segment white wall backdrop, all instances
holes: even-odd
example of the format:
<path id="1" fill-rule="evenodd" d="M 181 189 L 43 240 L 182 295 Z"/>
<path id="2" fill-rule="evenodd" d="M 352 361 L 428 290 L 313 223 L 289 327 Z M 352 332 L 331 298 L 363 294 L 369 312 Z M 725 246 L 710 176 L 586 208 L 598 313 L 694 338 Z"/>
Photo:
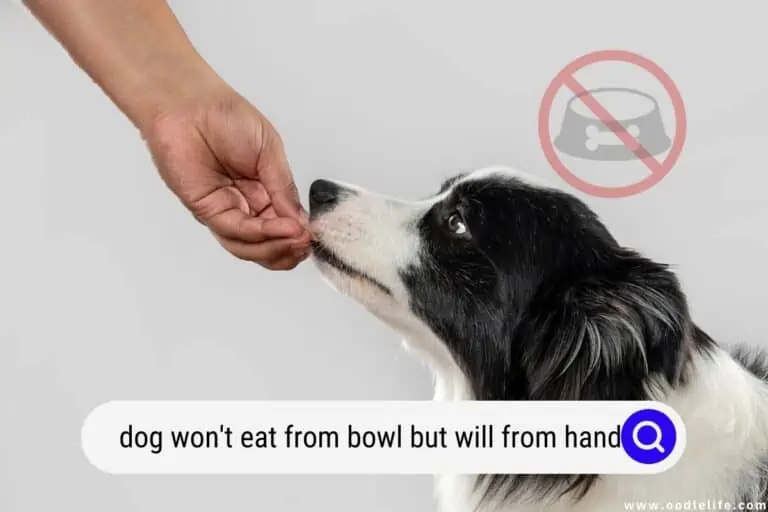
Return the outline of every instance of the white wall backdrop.
<path id="1" fill-rule="evenodd" d="M 271 273 L 231 257 L 182 208 L 162 184 L 134 128 L 17 3 L 0 3 L 0 511 L 250 511 L 417 512 L 433 510 L 430 477 L 111 477 L 89 466 L 80 449 L 80 424 L 90 409 L 110 399 L 429 399 L 430 376 L 400 350 L 397 338 L 362 310 L 327 287 L 309 262 L 290 273 Z M 587 2 L 279 0 L 178 0 L 172 5 L 201 52 L 225 78 L 269 116 L 284 138 L 302 193 L 316 177 L 339 178 L 396 195 L 416 197 L 431 193 L 443 177 L 474 167 L 502 163 L 563 183 L 543 157 L 536 131 L 539 102 L 552 77 L 573 58 L 598 49 L 626 49 L 653 59 L 673 77 L 685 100 L 689 130 L 680 162 L 657 187 L 625 200 L 585 197 L 624 243 L 676 266 L 700 325 L 721 340 L 768 343 L 766 320 L 768 185 L 768 67 L 765 63 L 765 6 L 757 2 L 646 1 L 635 10 L 610 0 Z M 609 82 L 619 75 L 606 70 L 583 78 L 594 83 Z"/>

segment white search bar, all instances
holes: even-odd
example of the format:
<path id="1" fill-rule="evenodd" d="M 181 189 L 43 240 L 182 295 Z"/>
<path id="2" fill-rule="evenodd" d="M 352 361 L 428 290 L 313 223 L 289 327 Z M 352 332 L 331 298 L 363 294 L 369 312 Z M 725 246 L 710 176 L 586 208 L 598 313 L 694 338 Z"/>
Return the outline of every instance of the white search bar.
<path id="1" fill-rule="evenodd" d="M 281 402 L 213 401 L 113 401 L 97 407 L 85 420 L 82 430 L 82 445 L 87 458 L 96 467 L 111 474 L 479 474 L 487 473 L 646 474 L 659 473 L 672 467 L 682 455 L 686 442 L 685 426 L 676 411 L 658 402 L 479 402 L 285 401 Z"/>

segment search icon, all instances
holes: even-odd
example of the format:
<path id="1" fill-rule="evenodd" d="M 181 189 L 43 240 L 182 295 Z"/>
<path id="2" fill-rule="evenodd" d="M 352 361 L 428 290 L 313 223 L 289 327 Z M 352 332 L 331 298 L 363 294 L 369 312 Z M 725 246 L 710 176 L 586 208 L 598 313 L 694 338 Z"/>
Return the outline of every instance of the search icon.
<path id="1" fill-rule="evenodd" d="M 653 409 L 644 409 L 634 413 L 626 420 L 621 429 L 621 440 L 624 451 L 635 461 L 644 464 L 656 464 L 666 459 L 671 453 L 677 443 L 677 432 L 671 419 L 663 412 Z"/>
<path id="2" fill-rule="evenodd" d="M 639 448 L 645 450 L 650 450 L 654 449 L 665 454 L 665 450 L 660 443 L 663 437 L 661 429 L 656 423 L 648 420 L 645 420 L 638 423 L 634 428 L 632 432 L 632 438 L 635 445 Z M 653 433 L 654 437 L 652 442 L 648 443 L 643 442 L 640 438 L 640 431 L 645 428 L 650 429 Z"/>

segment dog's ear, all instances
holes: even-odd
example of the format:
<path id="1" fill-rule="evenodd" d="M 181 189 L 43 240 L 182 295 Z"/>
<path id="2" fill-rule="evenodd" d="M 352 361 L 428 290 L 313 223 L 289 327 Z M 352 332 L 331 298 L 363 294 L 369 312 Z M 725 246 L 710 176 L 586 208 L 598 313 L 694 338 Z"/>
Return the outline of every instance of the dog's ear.
<path id="1" fill-rule="evenodd" d="M 522 371 L 526 377 L 527 398 L 534 400 L 648 400 L 648 382 L 677 382 L 683 361 L 686 336 L 690 326 L 686 301 L 675 276 L 662 265 L 637 257 L 626 271 L 598 276 L 550 288 L 549 292 L 533 299 L 515 327 L 513 342 Z M 661 377 L 660 381 L 648 380 L 648 376 Z"/>

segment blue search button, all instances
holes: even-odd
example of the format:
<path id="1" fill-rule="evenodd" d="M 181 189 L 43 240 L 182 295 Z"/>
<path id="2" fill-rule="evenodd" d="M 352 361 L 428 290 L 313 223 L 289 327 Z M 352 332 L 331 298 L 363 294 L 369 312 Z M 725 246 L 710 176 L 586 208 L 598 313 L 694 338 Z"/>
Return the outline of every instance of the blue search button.
<path id="1" fill-rule="evenodd" d="M 621 429 L 621 441 L 623 449 L 631 459 L 643 464 L 656 464 L 663 461 L 672 453 L 677 441 L 677 433 L 674 425 L 670 418 L 663 412 L 653 409 L 644 409 L 634 413 L 626 420 Z"/>

